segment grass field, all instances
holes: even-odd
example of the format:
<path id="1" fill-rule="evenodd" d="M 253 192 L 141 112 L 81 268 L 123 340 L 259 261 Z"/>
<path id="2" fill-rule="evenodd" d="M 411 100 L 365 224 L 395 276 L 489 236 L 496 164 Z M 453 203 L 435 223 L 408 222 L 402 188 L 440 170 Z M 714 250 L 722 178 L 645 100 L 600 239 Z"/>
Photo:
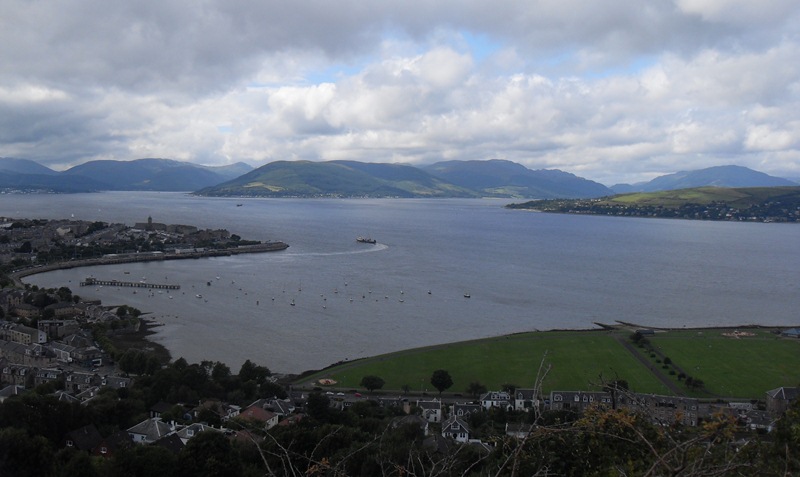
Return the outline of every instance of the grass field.
<path id="1" fill-rule="evenodd" d="M 304 378 L 297 385 L 311 385 L 321 378 L 337 380 L 336 388 L 357 389 L 363 376 L 376 374 L 385 380 L 384 390 L 400 390 L 405 384 L 414 392 L 437 393 L 428 380 L 435 369 L 445 369 L 451 374 L 454 383 L 447 393 L 464 393 L 470 382 L 477 381 L 491 390 L 500 389 L 503 384 L 510 383 L 520 387 L 533 387 L 542 358 L 551 368 L 543 384 L 543 390 L 596 390 L 601 380 L 626 379 L 632 391 L 659 394 L 672 394 L 653 372 L 618 342 L 617 337 L 627 338 L 631 331 L 571 331 L 537 332 L 416 349 L 374 357 L 337 366 Z M 733 397 L 761 399 L 767 390 L 781 386 L 797 386 L 800 382 L 800 341 L 780 338 L 767 330 L 746 330 L 756 334 L 752 337 L 729 338 L 722 335 L 725 330 L 708 329 L 661 332 L 650 338 L 651 344 L 692 377 L 705 381 L 705 391 L 690 394 L 699 397 Z M 668 372 L 656 365 L 657 369 L 666 376 Z M 675 375 L 670 377 L 684 389 Z"/>
<path id="2" fill-rule="evenodd" d="M 732 397 L 748 397 L 763 398 L 765 391 L 782 386 L 800 386 L 800 341 L 782 338 L 766 330 L 741 330 L 756 335 L 752 336 L 727 337 L 722 334 L 731 330 L 702 330 L 673 331 L 666 333 L 659 333 L 650 340 L 652 346 L 662 352 L 689 375 L 704 381 L 708 391 L 719 396 Z"/>
<path id="3" fill-rule="evenodd" d="M 447 369 L 455 382 L 448 392 L 462 394 L 471 382 L 477 381 L 491 389 L 499 389 L 502 384 L 512 383 L 520 387 L 533 387 L 542 358 L 551 368 L 543 384 L 545 391 L 556 389 L 591 389 L 603 379 L 626 379 L 634 390 L 651 393 L 667 394 L 667 388 L 629 353 L 622 347 L 611 333 L 606 331 L 561 331 L 518 334 L 505 337 L 451 344 L 396 353 L 363 360 L 330 369 L 305 379 L 303 384 L 322 377 L 336 380 L 342 388 L 357 389 L 364 375 L 378 375 L 386 381 L 384 388 L 397 390 L 407 385 L 414 391 L 438 392 L 429 383 L 432 372 L 437 369 Z"/>

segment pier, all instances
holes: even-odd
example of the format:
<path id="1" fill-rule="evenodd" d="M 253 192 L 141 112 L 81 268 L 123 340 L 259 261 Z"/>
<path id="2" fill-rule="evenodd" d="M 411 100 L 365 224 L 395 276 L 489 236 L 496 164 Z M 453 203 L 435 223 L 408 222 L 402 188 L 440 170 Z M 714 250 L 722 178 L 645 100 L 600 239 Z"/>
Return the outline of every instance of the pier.
<path id="1" fill-rule="evenodd" d="M 80 282 L 80 286 L 106 286 L 129 287 L 156 289 L 169 289 L 173 290 L 180 289 L 180 285 L 166 284 L 154 284 L 143 282 L 132 282 L 112 280 L 98 280 L 92 277 L 88 277 L 85 281 Z"/>

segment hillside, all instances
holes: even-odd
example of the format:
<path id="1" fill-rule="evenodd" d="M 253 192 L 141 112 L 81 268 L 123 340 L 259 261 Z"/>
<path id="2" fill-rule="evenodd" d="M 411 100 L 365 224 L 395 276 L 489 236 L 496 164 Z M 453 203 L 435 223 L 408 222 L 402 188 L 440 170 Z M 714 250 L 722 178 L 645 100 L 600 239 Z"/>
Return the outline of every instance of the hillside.
<path id="1" fill-rule="evenodd" d="M 514 162 L 494 159 L 486 161 L 450 161 L 440 162 L 421 168 L 433 175 L 459 186 L 477 191 L 483 196 L 498 197 L 562 198 L 588 198 L 605 196 L 614 193 L 604 185 L 558 170 L 532 170 Z"/>
<path id="2" fill-rule="evenodd" d="M 216 172 L 208 168 L 190 163 L 164 159 L 147 158 L 130 161 L 115 161 L 107 160 L 91 161 L 74 167 L 61 174 L 68 176 L 79 176 L 108 184 L 106 190 L 138 190 L 161 191 L 190 191 L 220 183 L 229 178 L 230 174 Z"/>
<path id="3" fill-rule="evenodd" d="M 693 188 L 710 186 L 717 187 L 739 188 L 750 187 L 767 187 L 794 186 L 798 184 L 789 180 L 768 175 L 742 166 L 726 165 L 691 171 L 683 171 L 658 177 L 648 182 L 633 184 L 618 184 L 610 187 L 615 193 L 648 192 Z"/>
<path id="4" fill-rule="evenodd" d="M 25 159 L 7 158 L 0 158 L 0 172 L 8 173 L 23 174 L 50 175 L 57 175 L 58 173 L 34 161 Z"/>
<path id="5" fill-rule="evenodd" d="M 648 217 L 677 218 L 709 220 L 784 222 L 800 222 L 800 186 L 788 187 L 728 188 L 708 187 L 646 193 L 622 194 L 598 200 L 556 200 L 534 201 L 518 204 L 509 204 L 507 208 L 536 210 L 546 212 Z"/>
<path id="6" fill-rule="evenodd" d="M 394 164 L 366 163 L 347 161 L 313 162 L 308 161 L 277 161 L 265 165 L 233 180 L 197 191 L 198 195 L 217 196 L 290 197 L 476 197 L 475 193 L 466 189 L 455 186 L 411 166 Z"/>
<path id="7" fill-rule="evenodd" d="M 67 193 L 90 192 L 95 192 L 103 190 L 107 190 L 107 184 L 82 177 L 69 177 L 54 173 L 54 175 L 46 174 L 28 174 L 0 171 L 0 189 L 18 191 Z"/>

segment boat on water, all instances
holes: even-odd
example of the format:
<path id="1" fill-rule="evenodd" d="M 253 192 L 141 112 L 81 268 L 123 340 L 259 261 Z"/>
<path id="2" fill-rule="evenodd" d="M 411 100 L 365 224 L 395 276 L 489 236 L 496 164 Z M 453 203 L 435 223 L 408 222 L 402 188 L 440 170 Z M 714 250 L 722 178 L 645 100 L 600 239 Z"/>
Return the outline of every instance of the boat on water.
<path id="1" fill-rule="evenodd" d="M 471 297 L 470 293 L 464 293 L 464 298 L 469 298 Z"/>
<path id="2" fill-rule="evenodd" d="M 368 237 L 359 236 L 356 240 L 357 242 L 362 243 L 372 244 L 376 244 L 376 240 L 372 238 Z"/>

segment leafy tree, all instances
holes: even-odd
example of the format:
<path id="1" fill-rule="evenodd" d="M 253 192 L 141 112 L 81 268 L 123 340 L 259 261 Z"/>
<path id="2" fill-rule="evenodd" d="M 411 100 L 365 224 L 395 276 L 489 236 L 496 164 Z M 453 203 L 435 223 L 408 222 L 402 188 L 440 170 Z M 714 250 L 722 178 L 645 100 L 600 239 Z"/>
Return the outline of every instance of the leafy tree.
<path id="1" fill-rule="evenodd" d="M 67 302 L 71 301 L 73 297 L 72 292 L 68 287 L 60 287 L 56 292 L 60 300 L 63 301 Z"/>
<path id="2" fill-rule="evenodd" d="M 476 398 L 483 394 L 485 394 L 488 390 L 486 386 L 477 381 L 472 381 L 469 385 L 465 391 L 474 398 Z"/>
<path id="3" fill-rule="evenodd" d="M 442 392 L 448 389 L 453 385 L 453 381 L 448 371 L 441 369 L 434 371 L 430 379 L 431 385 L 435 387 L 439 392 L 440 397 Z"/>
<path id="4" fill-rule="evenodd" d="M 518 387 L 516 384 L 512 383 L 505 383 L 501 385 L 502 390 L 507 392 L 510 394 L 514 394 L 514 393 Z"/>
<path id="5" fill-rule="evenodd" d="M 226 382 L 230 379 L 231 375 L 231 371 L 228 366 L 221 362 L 216 362 L 213 367 L 211 372 L 211 376 L 214 381 L 221 383 Z"/>
<path id="6" fill-rule="evenodd" d="M 54 468 L 54 455 L 49 442 L 42 436 L 30 436 L 24 430 L 15 428 L 0 429 L 0 475 L 27 477 L 27 476 L 36 477 L 44 475 L 52 475 Z"/>
<path id="7" fill-rule="evenodd" d="M 118 451 L 115 455 L 110 466 L 110 470 L 107 475 L 124 476 L 171 476 L 175 475 L 178 468 L 178 457 L 170 451 L 163 447 L 157 446 L 150 446 L 136 445 L 131 448 Z"/>
<path id="8" fill-rule="evenodd" d="M 265 382 L 267 378 L 271 375 L 271 371 L 266 367 L 257 365 L 253 363 L 248 358 L 242 365 L 239 371 L 238 376 L 242 382 L 250 381 L 254 381 L 260 384 Z"/>
<path id="9" fill-rule="evenodd" d="M 365 388 L 371 392 L 375 390 L 380 389 L 384 386 L 385 382 L 382 378 L 374 375 L 367 375 L 362 378 L 360 385 Z"/>
<path id="10" fill-rule="evenodd" d="M 32 251 L 32 246 L 30 241 L 26 241 L 15 251 L 18 253 L 31 253 Z"/>
<path id="11" fill-rule="evenodd" d="M 306 406 L 306 409 L 309 415 L 316 420 L 323 421 L 327 420 L 329 413 L 329 398 L 319 392 L 314 392 L 309 394 Z"/>

